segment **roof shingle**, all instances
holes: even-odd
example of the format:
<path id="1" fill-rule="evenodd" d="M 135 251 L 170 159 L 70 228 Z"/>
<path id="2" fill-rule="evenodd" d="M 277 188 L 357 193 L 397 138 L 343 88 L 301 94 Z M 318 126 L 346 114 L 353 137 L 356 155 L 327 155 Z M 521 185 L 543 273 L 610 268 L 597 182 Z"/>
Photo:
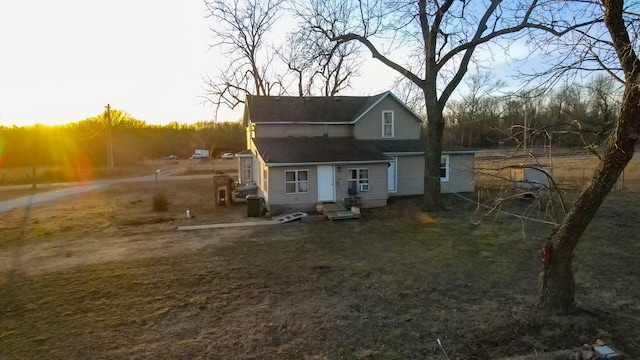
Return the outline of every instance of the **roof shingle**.
<path id="1" fill-rule="evenodd" d="M 247 108 L 252 123 L 273 123 L 277 122 L 298 123 L 348 123 L 354 120 L 373 103 L 386 93 L 373 96 L 365 96 L 303 97 L 257 96 L 247 95 Z"/>

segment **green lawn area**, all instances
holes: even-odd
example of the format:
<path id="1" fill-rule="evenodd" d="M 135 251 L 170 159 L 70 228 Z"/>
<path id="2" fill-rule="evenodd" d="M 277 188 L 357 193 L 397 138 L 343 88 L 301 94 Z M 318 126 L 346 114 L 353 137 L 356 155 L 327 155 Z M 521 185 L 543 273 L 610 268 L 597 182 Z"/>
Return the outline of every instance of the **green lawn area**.
<path id="1" fill-rule="evenodd" d="M 238 233 L 237 239 L 161 256 L 140 257 L 66 267 L 59 270 L 33 274 L 11 271 L 0 273 L 0 358 L 118 358 L 189 359 L 194 358 L 233 359 L 405 359 L 444 358 L 435 339 L 440 339 L 451 359 L 482 359 L 575 347 L 600 338 L 635 357 L 640 356 L 640 283 L 639 193 L 612 194 L 579 246 L 575 260 L 579 314 L 561 317 L 539 316 L 532 311 L 540 265 L 537 252 L 551 228 L 503 216 L 484 216 L 472 206 L 451 197 L 448 211 L 433 216 L 439 221 L 434 225 L 421 224 L 416 217 L 419 211 L 417 199 L 394 200 L 387 208 L 365 211 L 362 219 L 339 222 L 314 222 L 260 227 Z M 173 241 L 207 241 L 224 235 L 224 230 L 207 230 L 188 233 L 173 232 L 172 224 L 159 224 L 146 235 L 150 244 L 155 236 L 171 236 Z"/>

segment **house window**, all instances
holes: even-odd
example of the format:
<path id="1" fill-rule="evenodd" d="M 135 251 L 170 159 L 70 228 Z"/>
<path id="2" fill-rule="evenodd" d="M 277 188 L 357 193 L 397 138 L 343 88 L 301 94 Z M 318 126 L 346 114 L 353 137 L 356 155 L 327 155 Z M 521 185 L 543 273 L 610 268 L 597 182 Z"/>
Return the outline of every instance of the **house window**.
<path id="1" fill-rule="evenodd" d="M 263 169 L 262 179 L 263 181 L 263 191 L 269 192 L 268 191 L 268 168 L 265 166 Z"/>
<path id="2" fill-rule="evenodd" d="M 348 169 L 348 190 L 350 194 L 356 194 L 356 193 L 369 191 L 369 184 L 368 169 Z"/>
<path id="3" fill-rule="evenodd" d="M 450 170 L 449 155 L 442 155 L 441 157 L 440 170 L 440 181 L 443 182 L 448 182 Z"/>
<path id="4" fill-rule="evenodd" d="M 244 183 L 248 183 L 252 181 L 252 158 L 250 157 L 241 157 L 241 182 Z"/>
<path id="5" fill-rule="evenodd" d="M 289 170 L 285 172 L 285 193 L 289 194 L 300 193 L 308 193 L 308 170 Z"/>
<path id="6" fill-rule="evenodd" d="M 382 114 L 382 137 L 385 138 L 393 138 L 394 136 L 394 112 L 392 111 L 383 111 Z"/>

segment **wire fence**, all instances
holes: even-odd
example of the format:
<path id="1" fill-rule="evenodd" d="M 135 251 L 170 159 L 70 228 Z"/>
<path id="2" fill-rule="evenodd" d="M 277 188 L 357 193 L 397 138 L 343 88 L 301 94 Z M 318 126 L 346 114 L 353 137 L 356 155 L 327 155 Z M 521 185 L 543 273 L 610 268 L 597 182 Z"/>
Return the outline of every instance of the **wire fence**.
<path id="1" fill-rule="evenodd" d="M 536 149 L 532 155 L 517 154 L 512 152 L 488 151 L 477 154 L 475 162 L 476 176 L 476 186 L 490 188 L 509 186 L 515 181 L 511 168 L 519 166 L 543 165 L 548 168 L 556 184 L 563 190 L 580 190 L 588 185 L 599 162 L 598 157 L 585 150 L 579 150 L 559 149 L 550 154 L 543 149 Z M 640 155 L 635 154 L 614 186 L 614 191 L 640 191 Z"/>

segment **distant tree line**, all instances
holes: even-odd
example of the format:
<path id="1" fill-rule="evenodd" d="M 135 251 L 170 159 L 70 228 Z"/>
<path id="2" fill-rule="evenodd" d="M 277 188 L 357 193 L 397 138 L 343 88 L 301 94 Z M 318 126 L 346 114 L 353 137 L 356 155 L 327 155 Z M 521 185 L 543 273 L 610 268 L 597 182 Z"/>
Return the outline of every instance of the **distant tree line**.
<path id="1" fill-rule="evenodd" d="M 614 127 L 621 96 L 620 85 L 610 77 L 602 75 L 597 76 L 583 84 L 571 84 L 558 87 L 550 91 L 534 90 L 525 90 L 509 95 L 499 94 L 506 84 L 496 79 L 489 73 L 478 73 L 473 75 L 466 81 L 467 91 L 460 98 L 450 101 L 445 111 L 446 129 L 444 133 L 444 143 L 451 146 L 486 148 L 498 147 L 511 148 L 524 147 L 526 138 L 528 148 L 548 145 L 566 147 L 591 147 L 603 144 Z"/>
<path id="2" fill-rule="evenodd" d="M 0 168 L 7 168 L 27 166 L 59 166 L 73 168 L 83 168 L 109 165 L 109 156 L 111 152 L 115 166 L 131 165 L 146 159 L 157 159 L 175 155 L 182 159 L 192 155 L 195 149 L 206 149 L 211 151 L 212 156 L 224 151 L 239 151 L 246 148 L 243 125 L 238 122 L 218 122 L 202 121 L 191 124 L 182 124 L 174 122 L 162 126 L 149 124 L 133 118 L 124 112 L 110 109 L 101 115 L 73 123 L 55 126 L 40 125 L 13 127 L 0 126 Z M 112 153 L 109 147 L 112 143 Z"/>

